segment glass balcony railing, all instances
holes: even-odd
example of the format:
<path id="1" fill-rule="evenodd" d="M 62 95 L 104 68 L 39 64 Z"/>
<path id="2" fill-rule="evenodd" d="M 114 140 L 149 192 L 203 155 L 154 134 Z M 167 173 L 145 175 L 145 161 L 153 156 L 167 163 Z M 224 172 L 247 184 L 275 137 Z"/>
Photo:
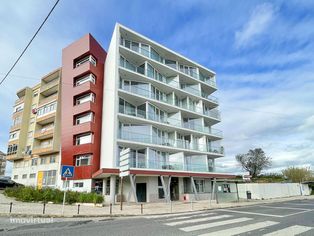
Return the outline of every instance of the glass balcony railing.
<path id="1" fill-rule="evenodd" d="M 138 157 L 136 161 L 136 156 L 134 155 L 129 158 L 130 168 L 152 169 L 165 170 L 189 171 L 196 172 L 212 172 L 213 170 L 214 169 L 210 166 L 205 165 L 207 164 L 196 164 L 198 163 L 193 164 L 189 164 L 182 162 L 169 161 L 169 160 L 165 161 L 153 160 L 149 160 L 147 161 L 145 154 L 138 156 Z"/>
<path id="2" fill-rule="evenodd" d="M 120 89 L 122 90 L 148 98 L 152 99 L 168 104 L 172 105 L 197 113 L 208 116 L 215 119 L 219 119 L 220 121 L 220 114 L 218 110 L 217 109 L 205 110 L 200 107 L 198 107 L 194 105 L 187 104 L 181 101 L 177 101 L 168 95 L 164 94 L 163 95 L 150 91 L 149 88 L 146 88 L 134 85 L 128 86 L 121 86 L 121 83 L 120 85 Z"/>
<path id="3" fill-rule="evenodd" d="M 131 64 L 127 61 L 125 62 L 120 64 L 121 67 L 125 68 L 134 72 L 136 72 L 147 77 L 163 83 L 167 85 L 168 86 L 178 89 L 180 89 L 195 96 L 200 96 L 210 101 L 218 104 L 218 98 L 212 95 L 207 94 L 195 88 L 186 86 L 184 87 L 178 82 L 173 80 L 173 77 L 166 77 L 158 73 L 150 71 L 141 67 L 137 67 Z"/>
<path id="4" fill-rule="evenodd" d="M 217 147 L 210 145 L 205 145 L 199 144 L 195 142 L 190 142 L 185 140 L 177 139 L 173 139 L 164 137 L 160 137 L 152 135 L 148 135 L 146 134 L 127 131 L 123 130 L 119 130 L 119 138 L 123 140 L 126 140 L 135 142 L 165 146 L 183 149 L 192 150 L 211 153 L 224 154 L 224 151 L 222 146 Z"/>
<path id="5" fill-rule="evenodd" d="M 137 117 L 149 120 L 154 121 L 173 126 L 180 128 L 183 128 L 192 130 L 209 134 L 217 136 L 222 138 L 222 131 L 217 129 L 214 129 L 210 127 L 200 125 L 195 123 L 185 122 L 184 122 L 179 119 L 172 118 L 164 116 L 159 116 L 154 113 L 152 113 L 137 109 L 128 109 L 122 105 L 119 105 L 119 113 Z"/>
<path id="6" fill-rule="evenodd" d="M 207 77 L 201 74 L 191 70 L 186 71 L 183 69 L 177 67 L 176 65 L 172 64 L 165 63 L 165 59 L 158 54 L 157 52 L 148 50 L 148 49 L 141 47 L 138 46 L 133 48 L 131 44 L 125 45 L 124 46 L 123 42 L 124 41 L 120 42 L 120 45 L 131 50 L 140 54 L 153 60 L 163 64 L 171 68 L 181 72 L 193 78 L 201 81 L 211 86 L 216 88 L 216 82 L 214 78 L 215 77 Z"/>

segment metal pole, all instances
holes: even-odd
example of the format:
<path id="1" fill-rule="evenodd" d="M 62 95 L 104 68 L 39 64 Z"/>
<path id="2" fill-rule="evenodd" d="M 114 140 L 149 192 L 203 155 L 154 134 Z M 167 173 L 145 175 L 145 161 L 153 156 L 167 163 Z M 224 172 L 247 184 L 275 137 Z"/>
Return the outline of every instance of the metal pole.
<path id="1" fill-rule="evenodd" d="M 13 212 L 12 211 L 12 207 L 13 203 L 11 201 L 10 203 L 10 208 L 9 213 Z"/>
<path id="2" fill-rule="evenodd" d="M 112 204 L 111 202 L 109 206 L 110 210 L 110 215 L 112 215 Z"/>
<path id="3" fill-rule="evenodd" d="M 192 194 L 190 198 L 191 211 L 193 211 L 193 205 Z"/>
<path id="4" fill-rule="evenodd" d="M 141 202 L 141 214 L 143 214 L 143 204 Z"/>
<path id="5" fill-rule="evenodd" d="M 172 214 L 172 201 L 170 199 L 170 211 Z"/>
<path id="6" fill-rule="evenodd" d="M 77 214 L 79 215 L 80 211 L 80 204 L 78 204 Z"/>
<path id="7" fill-rule="evenodd" d="M 239 203 L 239 197 L 238 186 L 237 182 L 234 184 L 236 184 L 237 198 Z"/>
<path id="8" fill-rule="evenodd" d="M 120 209 L 122 212 L 123 208 L 123 177 L 121 177 L 121 181 L 120 194 Z"/>
<path id="9" fill-rule="evenodd" d="M 64 210 L 66 197 L 67 187 L 67 176 L 65 179 L 65 187 L 63 199 L 62 212 L 62 216 L 64 214 Z"/>
<path id="10" fill-rule="evenodd" d="M 45 214 L 45 210 L 46 204 L 44 201 L 43 206 L 43 214 Z"/>

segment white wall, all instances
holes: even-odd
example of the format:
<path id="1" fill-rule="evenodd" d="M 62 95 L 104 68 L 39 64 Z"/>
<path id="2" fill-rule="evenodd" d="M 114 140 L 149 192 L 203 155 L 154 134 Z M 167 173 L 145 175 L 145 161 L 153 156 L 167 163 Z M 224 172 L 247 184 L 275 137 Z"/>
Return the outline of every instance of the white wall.
<path id="1" fill-rule="evenodd" d="M 306 195 L 310 195 L 310 191 L 308 185 L 302 185 L 298 183 L 246 183 L 242 184 L 238 184 L 239 198 L 246 199 L 247 199 L 246 191 L 250 191 L 252 194 L 252 199 L 267 199 L 278 198 L 294 196 Z"/>

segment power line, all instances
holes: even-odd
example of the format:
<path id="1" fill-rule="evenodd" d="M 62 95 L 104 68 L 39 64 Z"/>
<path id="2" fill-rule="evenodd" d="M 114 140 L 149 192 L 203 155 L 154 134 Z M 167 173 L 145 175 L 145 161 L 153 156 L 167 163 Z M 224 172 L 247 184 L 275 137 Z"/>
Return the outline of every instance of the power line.
<path id="1" fill-rule="evenodd" d="M 57 0 L 44 20 L 31 39 L 20 55 L 9 70 L 1 81 L 0 84 L 1 85 L 3 83 L 10 73 L 14 68 L 30 45 L 41 29 L 45 23 L 48 19 L 51 14 L 59 2 L 61 0 Z"/>

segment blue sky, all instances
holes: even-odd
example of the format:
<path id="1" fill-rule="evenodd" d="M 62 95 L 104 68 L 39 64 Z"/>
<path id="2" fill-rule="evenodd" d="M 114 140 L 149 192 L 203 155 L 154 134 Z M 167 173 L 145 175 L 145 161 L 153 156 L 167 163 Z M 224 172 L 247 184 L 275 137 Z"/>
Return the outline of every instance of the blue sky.
<path id="1" fill-rule="evenodd" d="M 107 1 L 61 0 L 51 17 L 5 83 L 1 85 L 0 96 L 0 150 L 6 151 L 9 128 L 11 124 L 11 116 L 16 90 L 25 86 L 31 86 L 37 83 L 41 77 L 61 65 L 62 48 L 89 32 L 107 49 L 109 44 L 115 23 L 118 22 L 215 71 L 217 75 L 219 90 L 215 95 L 220 98 L 222 121 L 218 128 L 223 129 L 226 156 L 216 162 L 218 170 L 240 172 L 241 168 L 234 162 L 234 156 L 239 153 L 246 153 L 250 148 L 262 147 L 267 154 L 273 158 L 273 165 L 269 172 L 277 171 L 288 166 L 314 166 L 314 104 L 314 1 L 213 1 L 209 0 L 179 1 L 168 0 L 160 1 L 154 0 L 140 1 Z M 0 15 L 0 77 L 6 73 L 50 9 L 54 1 L 7 1 L 1 2 Z"/>

